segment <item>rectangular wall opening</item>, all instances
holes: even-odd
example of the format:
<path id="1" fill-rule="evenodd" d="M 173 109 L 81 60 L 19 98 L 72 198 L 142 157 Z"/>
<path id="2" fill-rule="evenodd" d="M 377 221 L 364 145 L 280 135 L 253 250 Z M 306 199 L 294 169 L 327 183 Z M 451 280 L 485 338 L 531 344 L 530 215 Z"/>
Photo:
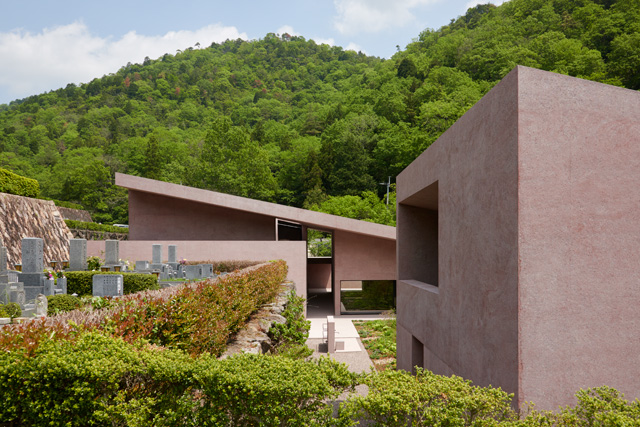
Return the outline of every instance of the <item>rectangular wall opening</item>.
<path id="1" fill-rule="evenodd" d="M 438 183 L 437 181 L 406 199 L 398 207 L 398 263 L 399 279 L 416 281 L 437 287 L 439 283 L 439 240 Z"/>
<path id="2" fill-rule="evenodd" d="M 340 298 L 341 314 L 376 314 L 384 311 L 395 310 L 396 304 L 396 280 L 353 280 L 349 281 L 345 280 L 340 282 Z"/>
<path id="3" fill-rule="evenodd" d="M 422 342 L 418 340 L 415 336 L 412 336 L 411 364 L 412 368 L 412 374 L 416 374 L 416 367 L 424 368 L 424 346 Z"/>

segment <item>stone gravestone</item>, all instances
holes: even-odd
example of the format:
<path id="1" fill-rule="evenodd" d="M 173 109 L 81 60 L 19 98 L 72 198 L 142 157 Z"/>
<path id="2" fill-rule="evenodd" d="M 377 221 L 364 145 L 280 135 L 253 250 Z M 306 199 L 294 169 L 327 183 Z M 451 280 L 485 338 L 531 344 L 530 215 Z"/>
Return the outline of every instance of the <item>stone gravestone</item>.
<path id="1" fill-rule="evenodd" d="M 199 265 L 184 265 L 183 268 L 184 276 L 185 274 L 185 279 L 190 280 L 198 279 L 201 278 L 201 274 L 200 267 Z"/>
<path id="2" fill-rule="evenodd" d="M 0 274 L 6 274 L 7 272 L 7 248 L 3 246 L 1 240 L 0 241 Z"/>
<path id="3" fill-rule="evenodd" d="M 25 301 L 32 301 L 40 294 L 44 292 L 44 282 L 45 278 L 43 272 L 44 263 L 43 258 L 43 240 L 39 238 L 24 238 L 22 241 L 22 272 L 18 274 L 18 281 L 24 283 Z"/>
<path id="4" fill-rule="evenodd" d="M 92 291 L 93 296 L 108 297 L 123 296 L 123 275 L 119 274 L 97 274 L 93 276 Z"/>
<path id="5" fill-rule="evenodd" d="M 83 271 L 87 270 L 87 243 L 86 239 L 70 239 L 70 254 L 69 271 Z"/>
<path id="6" fill-rule="evenodd" d="M 149 262 L 147 261 L 136 261 L 135 266 L 135 270 L 138 271 L 142 271 L 149 270 L 150 268 Z"/>
<path id="7" fill-rule="evenodd" d="M 43 293 L 46 297 L 47 296 L 55 295 L 55 279 L 51 278 L 52 279 L 46 278 L 45 277 L 44 284 Z"/>
<path id="8" fill-rule="evenodd" d="M 40 238 L 28 238 L 30 237 L 22 239 L 22 273 L 42 273 L 44 267 L 43 250 L 43 240 Z"/>
<path id="9" fill-rule="evenodd" d="M 213 264 L 199 264 L 201 271 L 201 277 L 205 278 L 209 278 L 213 277 Z"/>
<path id="10" fill-rule="evenodd" d="M 152 260 L 150 268 L 154 271 L 161 271 L 162 269 L 162 245 L 158 244 L 153 244 L 152 247 Z"/>
<path id="11" fill-rule="evenodd" d="M 35 315 L 39 317 L 43 316 L 47 316 L 48 308 L 48 302 L 46 296 L 42 294 L 38 294 L 36 298 L 36 300 Z"/>
<path id="12" fill-rule="evenodd" d="M 111 269 L 116 265 L 120 265 L 119 256 L 119 240 L 105 240 L 105 265 Z"/>
<path id="13" fill-rule="evenodd" d="M 177 260 L 177 246 L 175 245 L 168 245 L 168 263 L 174 271 L 178 269 L 179 262 L 178 264 Z"/>
<path id="14" fill-rule="evenodd" d="M 55 294 L 67 294 L 67 278 L 65 277 L 59 277 L 58 279 L 57 277 L 57 282 L 55 292 Z"/>

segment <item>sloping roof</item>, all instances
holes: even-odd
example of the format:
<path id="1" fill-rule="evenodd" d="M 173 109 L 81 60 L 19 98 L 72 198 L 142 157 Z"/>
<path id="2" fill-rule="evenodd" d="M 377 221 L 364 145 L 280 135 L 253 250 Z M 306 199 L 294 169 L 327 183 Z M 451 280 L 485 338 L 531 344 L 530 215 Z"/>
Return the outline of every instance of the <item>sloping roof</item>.
<path id="1" fill-rule="evenodd" d="M 120 173 L 116 173 L 116 185 L 135 191 L 143 192 L 215 206 L 258 214 L 289 221 L 300 223 L 310 227 L 325 230 L 339 230 L 393 240 L 397 239 L 395 227 L 358 220 L 292 207 L 236 196 L 170 183 Z"/>

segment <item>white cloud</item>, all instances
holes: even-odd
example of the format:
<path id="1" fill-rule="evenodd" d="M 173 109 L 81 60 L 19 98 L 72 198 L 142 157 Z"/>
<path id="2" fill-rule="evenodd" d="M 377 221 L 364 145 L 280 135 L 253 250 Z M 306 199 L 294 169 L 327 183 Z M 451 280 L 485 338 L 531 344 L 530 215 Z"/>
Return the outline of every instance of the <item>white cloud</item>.
<path id="1" fill-rule="evenodd" d="M 441 0 L 333 0 L 338 15 L 334 18 L 334 26 L 341 34 L 355 34 L 364 32 L 375 33 L 389 28 L 403 26 L 416 19 L 412 12 L 415 7 L 432 3 L 436 3 Z"/>
<path id="2" fill-rule="evenodd" d="M 276 32 L 276 34 L 282 35 L 283 34 L 288 34 L 292 36 L 300 36 L 300 33 L 296 32 L 291 25 L 282 25 Z"/>
<path id="3" fill-rule="evenodd" d="M 227 39 L 248 38 L 245 33 L 241 33 L 234 27 L 226 27 L 216 24 L 193 31 L 172 31 L 162 35 L 152 36 L 142 35 L 132 31 L 117 39 L 111 37 L 105 38 L 92 35 L 88 27 L 82 22 L 75 22 L 68 25 L 42 30 L 38 35 L 20 30 L 0 34 L 0 91 L 4 99 L 0 99 L 0 103 L 7 102 L 11 99 L 20 98 L 65 86 L 70 82 L 83 83 L 116 71 L 129 62 L 140 63 L 145 57 L 156 58 L 166 53 L 175 53 L 176 50 L 194 46 L 199 42 L 203 48 L 214 42 L 221 42 Z"/>
<path id="4" fill-rule="evenodd" d="M 325 39 L 326 38 L 320 38 L 315 37 L 311 38 L 313 40 L 319 45 L 325 44 L 330 46 L 334 46 L 335 45 L 335 41 L 333 38 L 329 38 Z"/>
<path id="5" fill-rule="evenodd" d="M 352 50 L 350 51 L 361 52 L 367 54 L 360 46 L 352 42 L 350 42 L 344 49 L 345 51 Z"/>

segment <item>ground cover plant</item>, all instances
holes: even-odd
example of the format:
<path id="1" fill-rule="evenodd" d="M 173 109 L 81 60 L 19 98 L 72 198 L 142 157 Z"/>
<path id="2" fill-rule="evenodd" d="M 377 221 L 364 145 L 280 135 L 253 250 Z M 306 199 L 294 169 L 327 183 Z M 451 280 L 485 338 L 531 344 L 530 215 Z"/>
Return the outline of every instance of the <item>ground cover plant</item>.
<path id="1" fill-rule="evenodd" d="M 394 314 L 387 318 L 369 321 L 354 321 L 354 325 L 358 332 L 365 347 L 377 370 L 382 371 L 396 368 L 396 320 Z"/>

